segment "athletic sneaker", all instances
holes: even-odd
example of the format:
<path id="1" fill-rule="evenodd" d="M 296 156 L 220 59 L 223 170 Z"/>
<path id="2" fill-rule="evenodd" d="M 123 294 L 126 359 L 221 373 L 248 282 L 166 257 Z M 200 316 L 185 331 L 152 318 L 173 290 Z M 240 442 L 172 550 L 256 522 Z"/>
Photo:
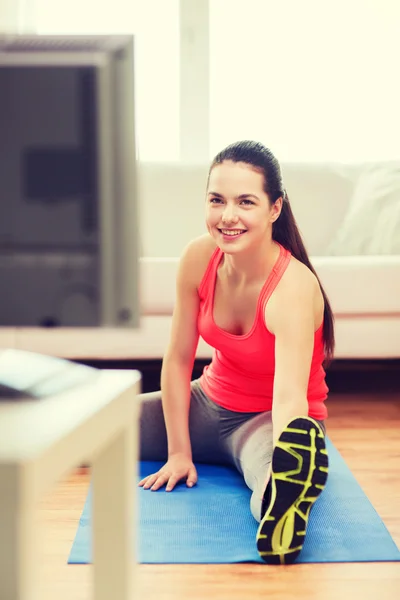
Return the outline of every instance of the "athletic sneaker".
<path id="1" fill-rule="evenodd" d="M 266 487 L 262 504 L 261 519 L 256 538 L 258 552 L 265 562 L 271 564 L 286 564 L 293 563 L 301 552 L 304 543 L 310 510 L 325 486 L 328 474 L 328 455 L 326 450 L 324 434 L 319 424 L 310 417 L 294 418 L 282 432 L 273 452 L 271 477 Z"/>

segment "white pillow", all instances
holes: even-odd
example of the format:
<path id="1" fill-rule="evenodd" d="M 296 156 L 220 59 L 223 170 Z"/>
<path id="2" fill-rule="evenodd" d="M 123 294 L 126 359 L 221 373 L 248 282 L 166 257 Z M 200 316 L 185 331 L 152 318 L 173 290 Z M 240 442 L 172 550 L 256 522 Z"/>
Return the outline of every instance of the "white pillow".
<path id="1" fill-rule="evenodd" d="M 327 255 L 375 255 L 400 254 L 400 164 L 386 164 L 388 165 L 371 166 L 362 173 L 357 182 L 353 196 L 350 201 L 348 210 L 341 226 L 327 250 Z"/>

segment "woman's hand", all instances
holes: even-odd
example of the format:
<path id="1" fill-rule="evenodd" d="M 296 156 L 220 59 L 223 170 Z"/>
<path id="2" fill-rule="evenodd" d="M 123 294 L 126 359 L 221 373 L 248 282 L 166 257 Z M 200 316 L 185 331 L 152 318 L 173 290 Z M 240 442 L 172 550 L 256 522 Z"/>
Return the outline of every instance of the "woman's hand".
<path id="1" fill-rule="evenodd" d="M 138 485 L 146 489 L 157 490 L 165 484 L 166 484 L 166 491 L 171 491 L 179 481 L 186 478 L 186 483 L 188 487 L 192 487 L 197 481 L 197 471 L 191 459 L 186 454 L 178 453 L 170 456 L 166 464 L 156 473 L 143 478 Z"/>

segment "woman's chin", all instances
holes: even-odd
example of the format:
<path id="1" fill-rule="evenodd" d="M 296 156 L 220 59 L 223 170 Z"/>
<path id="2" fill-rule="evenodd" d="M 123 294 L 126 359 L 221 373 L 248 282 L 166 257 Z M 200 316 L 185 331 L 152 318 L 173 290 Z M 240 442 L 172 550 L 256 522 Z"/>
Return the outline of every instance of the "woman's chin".
<path id="1" fill-rule="evenodd" d="M 228 254 L 232 254 L 232 255 L 245 252 L 252 248 L 253 244 L 249 243 L 249 241 L 246 234 L 246 239 L 240 240 L 230 241 L 232 240 L 226 240 L 221 237 L 215 239 L 217 244 L 224 253 Z"/>

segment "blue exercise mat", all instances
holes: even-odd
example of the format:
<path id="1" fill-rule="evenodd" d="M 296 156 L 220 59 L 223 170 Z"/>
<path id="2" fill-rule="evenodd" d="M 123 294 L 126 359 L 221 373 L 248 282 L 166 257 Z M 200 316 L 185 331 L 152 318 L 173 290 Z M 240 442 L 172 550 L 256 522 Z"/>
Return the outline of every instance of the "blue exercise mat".
<path id="1" fill-rule="evenodd" d="M 197 468 L 199 478 L 198 483 L 192 490 L 182 484 L 167 494 L 164 489 L 154 492 L 138 488 L 139 502 L 139 528 L 135 528 L 138 535 L 138 559 L 140 563 L 159 564 L 263 562 L 256 551 L 255 539 L 257 524 L 250 513 L 249 502 L 251 493 L 238 473 L 229 467 L 214 466 L 198 464 Z M 305 543 L 297 563 L 400 561 L 400 552 L 381 519 L 360 487 L 338 451 L 328 439 L 327 444 L 330 463 L 328 483 L 312 510 Z M 73 565 L 91 563 L 91 489 L 89 492 L 68 562 Z M 162 463 L 142 462 L 140 466 L 140 477 L 150 474 L 161 467 Z"/>

